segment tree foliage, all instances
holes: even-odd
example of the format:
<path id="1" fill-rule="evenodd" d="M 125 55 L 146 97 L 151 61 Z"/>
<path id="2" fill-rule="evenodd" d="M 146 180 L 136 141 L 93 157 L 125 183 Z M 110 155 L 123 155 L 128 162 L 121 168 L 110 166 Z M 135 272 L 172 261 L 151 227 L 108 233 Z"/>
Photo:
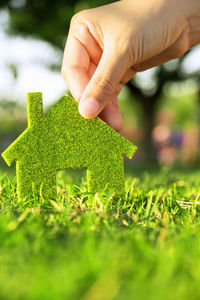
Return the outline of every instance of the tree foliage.
<path id="1" fill-rule="evenodd" d="M 7 8 L 9 12 L 10 16 L 10 33 L 18 33 L 26 35 L 31 35 L 42 39 L 49 42 L 53 45 L 62 49 L 63 49 L 72 16 L 78 11 L 83 9 L 95 7 L 101 5 L 107 4 L 113 1 L 97 0 L 81 1 L 67 0 L 41 0 L 43 1 L 35 0 L 37 1 L 31 0 L 22 1 L 16 0 L 2 0 L 0 4 L 0 8 Z"/>

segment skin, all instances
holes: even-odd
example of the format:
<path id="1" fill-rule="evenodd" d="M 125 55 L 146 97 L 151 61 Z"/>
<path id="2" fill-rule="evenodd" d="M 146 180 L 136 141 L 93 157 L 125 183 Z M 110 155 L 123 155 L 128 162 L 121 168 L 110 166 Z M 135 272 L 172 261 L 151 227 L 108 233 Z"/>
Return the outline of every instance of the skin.
<path id="1" fill-rule="evenodd" d="M 62 74 L 73 96 L 79 103 L 79 111 L 82 116 L 86 118 L 91 118 L 99 116 L 109 125 L 118 131 L 122 128 L 122 120 L 118 104 L 118 95 L 125 83 L 135 76 L 137 72 L 143 71 L 181 56 L 193 46 L 200 43 L 200 0 L 123 0 L 104 6 L 79 12 L 72 19 L 64 53 L 62 69 Z"/>

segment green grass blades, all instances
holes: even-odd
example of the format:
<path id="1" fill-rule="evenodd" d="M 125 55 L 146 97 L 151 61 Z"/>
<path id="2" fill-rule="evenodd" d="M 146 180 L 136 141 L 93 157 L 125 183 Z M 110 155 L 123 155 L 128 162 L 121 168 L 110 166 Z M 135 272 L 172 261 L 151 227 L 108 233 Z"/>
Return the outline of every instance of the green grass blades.
<path id="1" fill-rule="evenodd" d="M 27 95 L 28 109 L 28 127 L 19 137 L 2 155 L 9 166 L 14 161 L 16 161 L 18 199 L 24 199 L 37 194 L 46 199 L 56 199 L 56 176 L 59 171 L 70 169 L 87 169 L 88 186 L 88 190 L 91 196 L 97 193 L 112 191 L 116 196 L 120 196 L 124 195 L 124 177 L 123 154 L 131 158 L 136 150 L 135 146 L 112 129 L 98 118 L 87 120 L 81 117 L 78 111 L 78 106 L 75 100 L 66 95 L 59 100 L 46 114 L 43 114 L 42 93 L 30 93 Z"/>
<path id="2" fill-rule="evenodd" d="M 0 293 L 0 299 L 8 300 L 23 299 L 90 299 L 94 300 L 105 299 L 126 299 L 149 300 L 200 299 L 200 293 L 200 185 L 200 170 L 182 170 L 178 171 L 167 169 L 136 172 L 134 167 L 134 174 L 127 169 L 126 188 L 126 195 L 124 199 L 117 202 L 111 195 L 106 196 L 102 195 L 96 196 L 95 201 L 90 201 L 87 196 L 87 184 L 86 175 L 82 181 L 76 174 L 72 174 L 70 185 L 69 174 L 60 174 L 58 180 L 58 197 L 56 201 L 41 200 L 34 196 L 28 200 L 18 201 L 16 194 L 16 182 L 15 177 L 0 172 Z"/>

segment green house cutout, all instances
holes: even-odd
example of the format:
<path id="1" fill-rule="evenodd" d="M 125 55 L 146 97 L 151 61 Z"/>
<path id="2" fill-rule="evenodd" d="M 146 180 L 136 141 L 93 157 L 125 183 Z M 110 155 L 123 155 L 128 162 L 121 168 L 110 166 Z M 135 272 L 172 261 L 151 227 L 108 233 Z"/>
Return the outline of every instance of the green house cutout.
<path id="1" fill-rule="evenodd" d="M 124 173 L 123 154 L 131 159 L 137 148 L 131 143 L 120 135 L 98 118 L 90 119 L 85 119 L 78 113 L 78 105 L 74 99 L 67 95 L 65 95 L 50 109 L 44 114 L 43 112 L 42 93 L 27 93 L 28 126 L 26 130 L 3 152 L 2 156 L 9 166 L 16 160 L 17 186 L 17 193 L 20 200 L 32 196 L 33 192 L 41 195 L 45 198 L 56 199 L 56 175 L 58 171 L 72 169 L 86 169 L 87 173 L 88 191 L 90 195 L 104 191 L 112 191 L 121 196 L 124 192 Z"/>

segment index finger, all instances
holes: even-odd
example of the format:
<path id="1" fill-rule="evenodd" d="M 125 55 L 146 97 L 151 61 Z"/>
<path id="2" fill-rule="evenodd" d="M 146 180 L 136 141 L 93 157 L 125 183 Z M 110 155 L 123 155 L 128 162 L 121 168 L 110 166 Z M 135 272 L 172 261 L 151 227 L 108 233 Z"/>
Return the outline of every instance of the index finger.
<path id="1" fill-rule="evenodd" d="M 83 92 L 89 81 L 88 71 L 90 62 L 90 58 L 88 53 L 86 49 L 85 48 L 74 35 L 69 35 L 66 45 L 64 53 L 63 61 L 62 66 L 62 74 L 66 83 L 67 83 L 68 87 L 74 98 L 78 101 L 79 101 Z"/>

